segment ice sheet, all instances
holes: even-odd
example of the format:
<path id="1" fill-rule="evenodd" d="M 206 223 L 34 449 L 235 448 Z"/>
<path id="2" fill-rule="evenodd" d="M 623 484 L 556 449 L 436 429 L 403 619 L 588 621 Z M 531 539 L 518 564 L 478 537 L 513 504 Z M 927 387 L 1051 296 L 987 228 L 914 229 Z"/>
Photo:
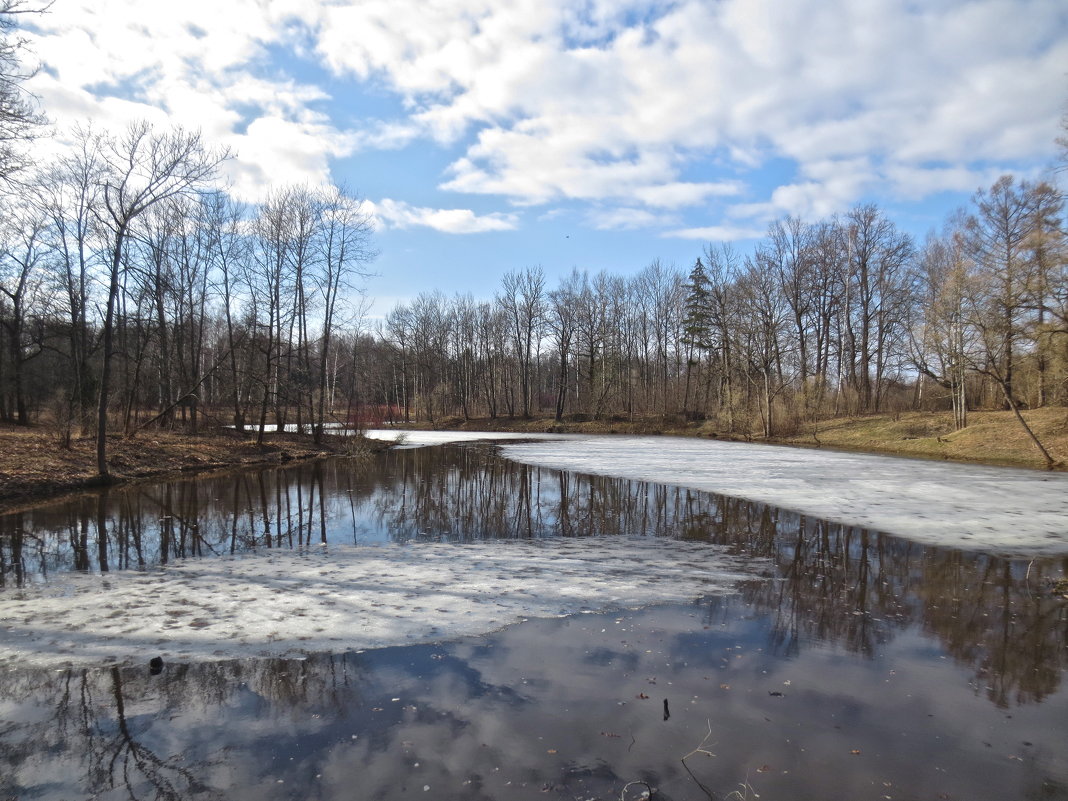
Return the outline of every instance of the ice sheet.
<path id="1" fill-rule="evenodd" d="M 524 463 L 565 470 L 676 485 L 767 503 L 821 518 L 880 531 L 927 544 L 1021 556 L 1068 554 L 1068 474 L 918 460 L 885 456 L 674 437 L 563 435 L 514 435 L 510 438 L 540 441 L 502 444 L 503 454 Z M 473 439 L 502 439 L 501 435 L 466 432 L 405 432 L 408 444 L 430 444 Z"/>
<path id="2" fill-rule="evenodd" d="M 926 544 L 1024 556 L 1068 554 L 1068 475 L 1063 474 L 785 447 L 661 437 L 589 437 L 580 442 L 515 443 L 502 446 L 505 456 L 529 464 L 682 486 L 763 502 L 821 518 L 889 533 Z"/>
<path id="3" fill-rule="evenodd" d="M 183 661 L 360 649 L 425 642 L 491 631 L 522 619 L 637 606 L 731 592 L 739 579 L 752 577 L 759 563 L 741 562 L 714 545 L 651 539 L 615 537 L 448 544 L 319 547 L 305 552 L 267 551 L 242 556 L 190 559 L 156 570 L 96 576 L 77 575 L 66 585 L 38 587 L 0 594 L 0 664 L 38 665 L 97 664 L 108 661 L 146 662 L 154 656 Z"/>

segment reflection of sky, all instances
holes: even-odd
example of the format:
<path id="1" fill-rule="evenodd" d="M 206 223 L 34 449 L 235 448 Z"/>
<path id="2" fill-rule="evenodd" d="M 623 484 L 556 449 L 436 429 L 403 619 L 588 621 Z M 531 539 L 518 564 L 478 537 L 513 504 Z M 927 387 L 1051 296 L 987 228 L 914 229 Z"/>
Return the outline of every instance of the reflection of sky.
<path id="1" fill-rule="evenodd" d="M 815 645 L 787 659 L 769 651 L 770 621 L 735 598 L 706 603 L 524 623 L 493 635 L 447 643 L 287 661 L 228 662 L 168 667 L 156 678 L 143 667 L 119 671 L 128 733 L 162 762 L 157 772 L 170 779 L 185 798 L 261 799 L 423 798 L 468 799 L 618 798 L 624 783 L 645 779 L 669 799 L 704 798 L 679 761 L 703 741 L 714 757 L 696 754 L 686 761 L 701 782 L 723 797 L 746 779 L 763 798 L 922 798 L 991 799 L 1068 797 L 1068 757 L 1063 753 L 1065 689 L 1041 703 L 1000 709 L 972 686 L 968 673 L 940 654 L 924 654 L 924 636 L 913 626 L 871 658 L 861 658 L 834 646 Z M 96 669 L 85 674 L 91 704 L 89 726 L 61 717 L 83 697 L 82 673 L 0 672 L 0 714 L 9 725 L 0 736 L 0 792 L 37 798 L 125 797 L 102 777 L 94 787 L 86 783 L 94 765 L 106 764 L 119 747 L 114 673 Z M 154 798 L 142 773 L 132 770 L 141 797 Z M 199 791 L 178 773 L 185 768 L 205 786 Z"/>

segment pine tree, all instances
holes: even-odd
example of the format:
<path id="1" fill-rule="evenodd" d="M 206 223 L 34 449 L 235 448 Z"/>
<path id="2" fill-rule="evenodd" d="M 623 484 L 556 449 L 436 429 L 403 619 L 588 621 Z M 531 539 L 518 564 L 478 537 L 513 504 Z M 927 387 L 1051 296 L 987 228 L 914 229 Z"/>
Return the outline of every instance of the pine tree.
<path id="1" fill-rule="evenodd" d="M 694 368 L 700 368 L 704 354 L 712 351 L 715 346 L 712 313 L 712 298 L 710 281 L 701 259 L 698 257 L 685 285 L 686 293 L 682 343 L 686 346 L 687 362 L 683 409 L 685 414 L 690 411 L 691 386 Z"/>

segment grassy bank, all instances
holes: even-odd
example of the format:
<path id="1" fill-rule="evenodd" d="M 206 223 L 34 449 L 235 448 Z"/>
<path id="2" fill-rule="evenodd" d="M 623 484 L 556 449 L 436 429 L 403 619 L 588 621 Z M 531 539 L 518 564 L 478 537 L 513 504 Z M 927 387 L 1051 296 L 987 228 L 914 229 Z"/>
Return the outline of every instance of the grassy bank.
<path id="1" fill-rule="evenodd" d="M 989 411 L 969 413 L 969 427 L 953 432 L 951 413 L 912 412 L 847 418 L 803 424 L 796 432 L 766 441 L 781 444 L 891 454 L 910 457 L 1045 469 L 1044 459 L 1011 412 Z M 635 420 L 620 419 L 598 420 L 566 419 L 559 424 L 550 417 L 502 419 L 446 419 L 435 425 L 413 424 L 414 428 L 458 429 L 476 431 L 649 434 L 691 436 L 749 441 L 765 441 L 759 438 L 734 435 L 708 421 L 689 423 L 675 419 L 648 418 Z M 1047 408 L 1023 412 L 1025 419 L 1059 464 L 1057 470 L 1068 468 L 1068 408 Z"/>
<path id="2" fill-rule="evenodd" d="M 326 436 L 321 444 L 315 445 L 310 436 L 293 434 L 272 435 L 261 445 L 231 430 L 221 429 L 197 436 L 164 431 L 143 432 L 133 439 L 113 435 L 108 441 L 109 465 L 115 482 L 123 482 L 260 464 L 282 463 L 348 452 L 355 448 L 382 448 L 382 444 L 360 439 L 357 444 L 350 438 Z M 69 449 L 61 448 L 54 433 L 40 427 L 0 426 L 0 508 L 13 508 L 21 504 L 60 493 L 88 488 L 97 484 L 95 438 L 74 438 Z"/>

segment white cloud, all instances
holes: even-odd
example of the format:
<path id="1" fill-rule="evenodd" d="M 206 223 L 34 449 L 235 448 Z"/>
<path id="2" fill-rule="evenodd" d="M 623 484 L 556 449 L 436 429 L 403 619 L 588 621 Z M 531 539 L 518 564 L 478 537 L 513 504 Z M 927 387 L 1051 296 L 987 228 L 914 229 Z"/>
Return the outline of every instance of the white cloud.
<path id="1" fill-rule="evenodd" d="M 993 167 L 981 170 L 971 169 L 963 166 L 949 167 L 917 167 L 905 165 L 894 165 L 885 170 L 886 179 L 890 181 L 897 195 L 908 200 L 918 200 L 933 194 L 946 191 L 970 193 L 993 184 L 997 178 L 1011 170 L 1004 168 Z"/>
<path id="2" fill-rule="evenodd" d="M 738 173 L 777 157 L 795 162 L 798 179 L 736 213 L 802 209 L 817 214 L 853 202 L 862 188 L 908 170 L 918 173 L 937 163 L 945 180 L 955 171 L 974 169 L 976 160 L 1035 160 L 1050 152 L 1062 101 L 1063 66 L 1068 60 L 1065 20 L 1057 5 L 1043 0 L 987 0 L 903 5 L 887 0 L 861 4 L 812 0 L 784 5 L 767 0 L 682 1 L 675 3 L 631 3 L 619 14 L 596 2 L 582 18 L 566 0 L 498 4 L 483 0 L 429 8 L 417 0 L 329 8 L 318 51 L 338 73 L 373 77 L 405 96 L 412 110 L 411 119 L 444 142 L 477 128 L 477 139 L 454 164 L 444 189 L 507 196 L 517 203 L 542 203 L 560 198 L 587 200 L 636 198 L 651 206 L 682 207 L 707 201 L 704 185 L 739 187 Z M 813 177 L 815 166 L 841 164 L 846 172 L 861 157 L 872 163 L 869 176 Z M 684 167 L 709 160 L 726 178 L 683 183 Z M 915 180 L 906 190 L 915 193 L 925 182 Z M 622 27 L 627 16 L 646 21 Z"/>
<path id="3" fill-rule="evenodd" d="M 428 227 L 444 233 L 457 234 L 465 234 L 513 230 L 518 226 L 518 217 L 513 214 L 495 213 L 479 216 L 469 209 L 437 209 L 413 206 L 407 203 L 387 198 L 375 203 L 368 203 L 369 209 L 382 226 L 395 228 Z"/>
<path id="4" fill-rule="evenodd" d="M 639 209 L 622 207 L 610 209 L 597 209 L 592 211 L 587 215 L 587 219 L 594 228 L 600 230 L 633 229 L 661 227 L 668 225 L 677 224 L 677 217 L 654 213 L 644 209 Z"/>
<path id="5" fill-rule="evenodd" d="M 706 226 L 665 231 L 661 236 L 665 238 L 676 238 L 697 240 L 709 242 L 731 242 L 741 240 L 762 238 L 766 232 L 759 229 L 734 226 Z"/>
<path id="6" fill-rule="evenodd" d="M 132 120 L 143 119 L 201 129 L 210 142 L 230 148 L 237 157 L 224 166 L 224 176 L 232 182 L 235 193 L 250 201 L 262 197 L 272 183 L 328 181 L 331 159 L 348 154 L 359 144 L 357 137 L 334 128 L 321 109 L 328 97 L 319 87 L 300 83 L 271 66 L 269 47 L 297 47 L 298 4 L 245 0 L 223 3 L 195 0 L 177 5 L 142 0 L 68 0 L 48 14 L 33 19 L 30 45 L 44 66 L 30 84 L 60 132 L 89 119 L 97 129 L 123 130 Z"/>
<path id="7" fill-rule="evenodd" d="M 519 206 L 565 200 L 671 210 L 727 204 L 730 218 L 758 220 L 785 212 L 816 216 L 843 209 L 874 186 L 910 199 L 961 185 L 967 176 L 1040 163 L 1049 157 L 1062 109 L 1068 26 L 1059 4 L 1045 0 L 955 0 L 905 5 L 892 1 L 801 0 L 786 5 L 770 0 L 546 0 L 426 2 L 422 0 L 195 0 L 167 5 L 151 0 L 64 0 L 61 8 L 34 21 L 33 44 L 46 68 L 31 83 L 60 125 L 89 116 L 101 127 L 122 127 L 131 116 L 165 115 L 239 151 L 231 176 L 246 195 L 255 195 L 272 179 L 322 181 L 334 160 L 362 149 L 400 148 L 422 138 L 457 151 L 440 188 L 458 192 L 503 196 Z M 342 130 L 325 113 L 332 101 L 322 89 L 294 77 L 279 52 L 316 58 L 339 78 L 401 99 L 401 112 Z M 791 173 L 756 196 L 745 180 L 768 163 Z M 440 229 L 513 222 L 452 210 Z"/>
<path id="8" fill-rule="evenodd" d="M 650 206 L 669 208 L 678 208 L 697 204 L 709 197 L 721 197 L 739 195 L 743 189 L 739 181 L 723 181 L 718 183 L 704 182 L 673 182 L 636 188 L 634 192 L 635 197 Z"/>

